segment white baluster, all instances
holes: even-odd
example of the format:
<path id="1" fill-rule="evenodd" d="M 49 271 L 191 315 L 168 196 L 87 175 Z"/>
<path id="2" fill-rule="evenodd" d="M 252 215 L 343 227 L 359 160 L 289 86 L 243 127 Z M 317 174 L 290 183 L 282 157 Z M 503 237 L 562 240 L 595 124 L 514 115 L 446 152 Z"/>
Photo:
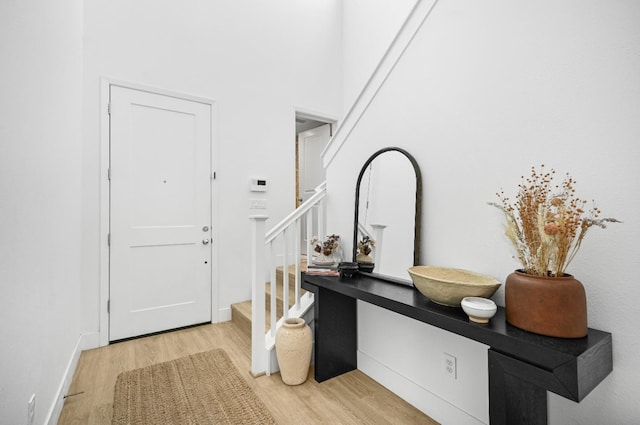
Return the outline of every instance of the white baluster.
<path id="1" fill-rule="evenodd" d="M 289 300 L 289 247 L 290 227 L 287 227 L 284 232 L 283 237 L 283 301 L 282 299 L 283 307 L 283 318 L 286 319 L 289 317 L 288 298 Z"/>
<path id="2" fill-rule="evenodd" d="M 295 305 L 296 312 L 299 307 L 300 291 L 300 265 L 301 259 L 300 246 L 299 242 L 294 244 L 295 272 L 294 280 L 295 284 Z M 301 227 L 300 218 L 294 222 L 294 241 L 300 241 L 300 225 Z"/>
<path id="3" fill-rule="evenodd" d="M 313 236 L 313 213 L 314 209 L 310 209 L 306 214 L 306 236 L 307 244 L 306 248 L 307 258 L 307 265 L 311 264 L 312 256 L 313 251 L 310 242 Z"/>
<path id="4" fill-rule="evenodd" d="M 318 205 L 317 212 L 317 217 L 318 235 L 317 235 L 320 240 L 324 240 L 325 236 L 328 236 L 325 234 L 326 222 L 325 218 L 326 212 L 326 206 L 324 200 L 321 200 Z"/>

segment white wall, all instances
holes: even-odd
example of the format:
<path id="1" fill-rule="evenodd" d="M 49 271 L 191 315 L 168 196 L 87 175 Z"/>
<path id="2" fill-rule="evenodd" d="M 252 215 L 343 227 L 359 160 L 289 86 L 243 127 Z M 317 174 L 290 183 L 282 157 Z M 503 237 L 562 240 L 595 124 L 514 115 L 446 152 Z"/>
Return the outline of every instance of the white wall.
<path id="1" fill-rule="evenodd" d="M 337 118 L 342 112 L 341 83 L 341 7 L 338 1 L 314 0 L 302 2 L 293 0 L 261 1 L 256 0 L 222 1 L 189 0 L 184 2 L 100 0 L 85 4 L 85 66 L 84 185 L 84 276 L 88 283 L 84 296 L 84 320 L 88 330 L 98 331 L 99 293 L 99 196 L 100 130 L 99 125 L 100 77 L 107 77 L 212 99 L 218 107 L 218 148 L 216 189 L 219 197 L 217 232 L 214 224 L 214 236 L 220 253 L 217 273 L 219 320 L 230 319 L 229 304 L 250 299 L 250 273 L 248 265 L 250 237 L 249 205 L 250 198 L 267 198 L 270 228 L 295 207 L 294 177 L 295 108 Z M 248 191 L 250 176 L 267 177 L 270 192 L 257 196 Z"/>
<path id="2" fill-rule="evenodd" d="M 344 90 L 343 95 L 345 112 L 350 108 L 394 38 L 412 8 L 417 0 L 342 0 L 344 27 L 342 43 L 344 47 L 343 52 L 343 60 Z"/>
<path id="3" fill-rule="evenodd" d="M 0 424 L 26 424 L 28 399 L 36 393 L 35 424 L 44 424 L 56 402 L 65 371 L 80 339 L 81 325 L 81 257 L 82 147 L 81 143 L 82 91 L 82 0 L 24 2 L 17 0 L 8 0 L 0 5 L 0 50 L 2 57 L 0 74 L 0 261 Z"/>
<path id="4" fill-rule="evenodd" d="M 503 280 L 517 265 L 502 233 L 501 213 L 486 204 L 502 188 L 511 193 L 532 165 L 544 163 L 561 173 L 572 172 L 581 197 L 595 199 L 605 215 L 625 221 L 603 230 L 593 228 L 569 271 L 584 283 L 588 298 L 589 326 L 613 333 L 614 371 L 580 404 L 549 395 L 549 424 L 636 423 L 640 413 L 635 394 L 640 382 L 640 369 L 635 358 L 640 349 L 640 334 L 634 324 L 640 290 L 635 276 L 640 262 L 637 252 L 640 228 L 636 218 L 640 203 L 637 196 L 640 126 L 640 32 L 640 3 L 634 1 L 602 2 L 594 1 L 536 2 L 493 0 L 485 1 L 456 0 L 440 2 L 328 169 L 329 231 L 350 234 L 353 188 L 360 165 L 378 148 L 391 144 L 406 148 L 420 163 L 424 182 L 423 263 L 472 269 Z M 375 314 L 361 311 L 358 323 L 382 324 Z M 399 362 L 386 366 L 410 379 Z M 367 345 L 385 345 L 384 337 L 372 336 Z M 434 351 L 440 351 L 444 341 L 430 340 Z M 413 374 L 426 367 L 414 362 Z M 457 355 L 464 359 L 471 352 L 465 349 Z M 494 299 L 503 304 L 502 289 Z M 458 402 L 457 407 L 469 411 L 465 402 Z M 444 412 L 437 410 L 426 412 L 436 417 Z M 417 331 L 412 337 L 419 340 L 423 335 Z M 440 365 L 433 365 L 433 372 L 439 373 Z M 479 394 L 487 391 L 486 387 L 477 387 Z M 358 56 L 357 49 L 344 54 Z M 442 395 L 444 388 L 430 389 Z M 409 348 L 400 345 L 398 353 Z"/>
<path id="5" fill-rule="evenodd" d="M 358 368 L 440 423 L 460 425 L 480 425 L 489 421 L 488 402 L 488 393 L 477 389 L 488 387 L 487 363 L 488 359 L 487 346 L 415 320 L 410 320 L 399 314 L 358 300 Z M 455 357 L 456 378 L 445 372 L 445 353 Z M 384 341 L 379 341 L 382 334 Z"/>

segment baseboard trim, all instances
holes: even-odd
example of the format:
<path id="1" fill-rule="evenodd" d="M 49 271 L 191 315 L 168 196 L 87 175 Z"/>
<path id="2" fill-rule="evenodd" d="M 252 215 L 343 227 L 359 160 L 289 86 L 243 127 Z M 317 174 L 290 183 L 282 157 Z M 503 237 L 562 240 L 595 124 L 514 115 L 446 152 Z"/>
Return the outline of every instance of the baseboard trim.
<path id="1" fill-rule="evenodd" d="M 231 307 L 227 307 L 229 308 L 222 308 L 218 310 L 218 320 L 219 322 L 223 322 L 230 321 L 232 318 Z"/>
<path id="2" fill-rule="evenodd" d="M 87 350 L 101 347 L 100 346 L 100 332 L 91 332 L 89 333 L 82 334 L 80 338 L 81 342 L 81 350 Z"/>
<path id="3" fill-rule="evenodd" d="M 469 425 L 486 425 L 485 423 L 463 411 L 450 403 L 387 366 L 374 359 L 365 353 L 358 351 L 357 355 L 358 369 L 433 419 L 440 423 L 446 424 Z"/>
<path id="4" fill-rule="evenodd" d="M 58 388 L 57 395 L 53 404 L 51 407 L 44 423 L 48 425 L 56 425 L 60 416 L 64 402 L 64 398 L 67 393 L 70 386 L 82 351 L 86 349 L 94 348 L 99 346 L 99 333 L 95 332 L 80 335 L 71 355 L 60 384 Z"/>

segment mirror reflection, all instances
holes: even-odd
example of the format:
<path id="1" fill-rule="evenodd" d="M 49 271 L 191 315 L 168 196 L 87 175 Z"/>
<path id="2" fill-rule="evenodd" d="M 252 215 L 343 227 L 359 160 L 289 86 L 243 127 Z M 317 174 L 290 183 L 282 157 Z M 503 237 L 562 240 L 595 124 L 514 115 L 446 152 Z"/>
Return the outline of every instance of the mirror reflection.
<path id="1" fill-rule="evenodd" d="M 356 216 L 354 222 L 354 243 L 353 262 L 374 262 L 374 274 L 408 281 L 407 269 L 419 263 L 419 231 L 421 191 L 420 172 L 416 162 L 410 154 L 399 148 L 385 148 L 375 153 L 365 164 L 360 173 L 356 188 Z"/>

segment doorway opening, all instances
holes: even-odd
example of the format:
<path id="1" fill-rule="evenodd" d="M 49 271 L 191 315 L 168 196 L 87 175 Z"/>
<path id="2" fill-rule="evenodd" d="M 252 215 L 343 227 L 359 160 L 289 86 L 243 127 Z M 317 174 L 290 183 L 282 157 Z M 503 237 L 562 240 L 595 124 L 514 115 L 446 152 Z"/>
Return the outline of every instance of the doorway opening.
<path id="1" fill-rule="evenodd" d="M 326 177 L 321 155 L 334 133 L 336 120 L 321 117 L 300 112 L 296 112 L 295 117 L 295 127 L 296 131 L 295 142 L 295 207 L 298 208 L 308 197 L 312 195 L 315 188 L 326 179 Z"/>
<path id="2" fill-rule="evenodd" d="M 325 171 L 321 155 L 334 133 L 336 120 L 299 112 L 296 112 L 295 119 L 296 136 L 295 141 L 295 209 L 315 193 L 315 189 L 326 179 Z M 300 236 L 301 252 L 306 252 L 307 242 L 306 236 L 303 231 Z M 306 226 L 305 222 L 306 218 L 303 218 L 302 227 Z M 314 228 L 312 233 L 316 234 L 318 230 Z"/>

